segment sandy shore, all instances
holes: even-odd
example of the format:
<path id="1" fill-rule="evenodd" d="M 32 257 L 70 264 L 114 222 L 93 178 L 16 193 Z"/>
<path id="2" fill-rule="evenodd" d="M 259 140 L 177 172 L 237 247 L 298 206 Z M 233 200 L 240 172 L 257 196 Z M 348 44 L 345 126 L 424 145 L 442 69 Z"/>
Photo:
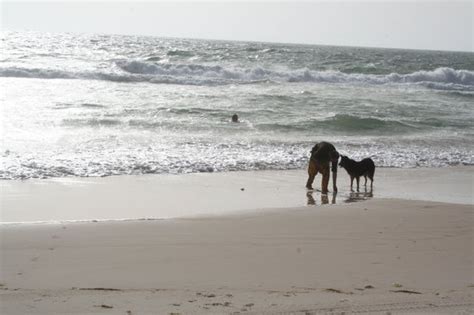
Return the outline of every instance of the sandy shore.
<path id="1" fill-rule="evenodd" d="M 236 212 L 232 207 L 224 214 L 192 217 L 163 220 L 146 220 L 83 222 L 66 222 L 50 224 L 4 224 L 0 226 L 1 238 L 0 301 L 2 314 L 225 314 L 236 313 L 299 314 L 386 313 L 469 314 L 474 313 L 474 210 L 471 204 L 375 198 L 360 202 L 338 202 L 324 206 L 308 206 Z M 400 180 L 416 182 L 420 179 L 400 176 Z M 456 182 L 463 183 L 467 171 L 463 171 Z M 450 177 L 446 174 L 446 180 L 438 182 L 454 191 L 447 183 Z M 401 195 L 406 190 L 402 183 L 396 186 Z M 298 190 L 303 204 L 310 200 Z M 69 203 L 61 199 L 61 206 L 66 209 Z M 472 194 L 472 176 L 469 190 L 461 190 Z M 315 201 L 322 200 L 320 195 L 314 193 Z M 383 192 L 384 188 L 378 186 L 376 191 Z M 91 193 L 88 199 L 98 197 Z"/>
<path id="2" fill-rule="evenodd" d="M 337 195 L 321 196 L 319 192 L 308 193 L 305 187 L 307 176 L 306 170 L 214 173 L 204 173 L 180 175 L 161 175 L 119 176 L 100 178 L 62 178 L 43 180 L 9 181 L 0 181 L 0 222 L 37 222 L 91 220 L 110 220 L 148 218 L 172 218 L 205 215 L 223 215 L 246 211 L 253 212 L 257 209 L 268 208 L 286 208 L 310 205 L 333 204 L 343 204 L 372 198 L 389 198 L 436 201 L 450 203 L 473 204 L 473 189 L 474 167 L 451 167 L 453 168 L 407 169 L 379 168 L 376 172 L 374 190 L 366 193 L 362 186 L 359 194 L 350 191 L 348 174 L 343 170 L 339 170 L 338 183 L 339 191 Z M 321 179 L 318 175 L 313 186 L 319 189 Z"/>

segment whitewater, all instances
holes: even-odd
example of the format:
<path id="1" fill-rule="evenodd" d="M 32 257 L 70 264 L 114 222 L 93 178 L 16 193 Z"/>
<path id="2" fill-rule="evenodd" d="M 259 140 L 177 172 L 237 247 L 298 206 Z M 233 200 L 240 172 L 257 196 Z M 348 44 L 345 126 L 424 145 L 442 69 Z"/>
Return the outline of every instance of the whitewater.
<path id="1" fill-rule="evenodd" d="M 379 167 L 443 167 L 474 164 L 474 53 L 451 52 L 218 41 L 132 36 L 86 34 L 57 34 L 30 32 L 1 32 L 0 60 L 1 110 L 0 179 L 20 179 L 77 176 L 102 176 L 132 174 L 167 174 L 245 170 L 298 169 L 306 166 L 313 143 L 324 140 L 332 142 L 341 153 L 357 159 L 371 157 Z M 240 123 L 230 123 L 232 114 L 239 114 Z"/>

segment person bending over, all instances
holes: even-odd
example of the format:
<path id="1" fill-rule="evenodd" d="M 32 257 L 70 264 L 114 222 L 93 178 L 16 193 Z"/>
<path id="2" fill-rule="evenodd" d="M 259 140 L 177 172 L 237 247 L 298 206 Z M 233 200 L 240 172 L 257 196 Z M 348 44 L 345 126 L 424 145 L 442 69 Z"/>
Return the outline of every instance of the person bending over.
<path id="1" fill-rule="evenodd" d="M 308 167 L 308 174 L 309 176 L 306 185 L 306 189 L 313 189 L 312 186 L 314 179 L 319 171 L 322 175 L 321 191 L 324 195 L 328 193 L 328 187 L 330 170 L 329 165 L 331 162 L 331 169 L 333 173 L 333 191 L 337 193 L 336 179 L 337 181 L 337 165 L 339 154 L 333 145 L 327 142 L 320 142 L 315 145 L 312 149 Z"/>

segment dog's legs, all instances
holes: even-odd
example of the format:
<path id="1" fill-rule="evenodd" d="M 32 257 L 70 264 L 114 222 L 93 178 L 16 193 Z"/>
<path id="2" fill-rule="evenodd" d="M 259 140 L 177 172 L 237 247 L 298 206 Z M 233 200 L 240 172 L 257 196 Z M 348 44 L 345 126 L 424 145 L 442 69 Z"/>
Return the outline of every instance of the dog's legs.
<path id="1" fill-rule="evenodd" d="M 352 192 L 353 190 L 353 183 L 354 177 L 352 176 L 350 177 L 351 181 L 351 185 L 350 186 Z"/>
<path id="2" fill-rule="evenodd" d="M 373 186 L 374 177 L 375 169 L 375 165 L 372 170 L 368 173 L 370 174 L 368 174 L 371 181 L 371 185 L 370 187 L 372 192 Z"/>
<path id="3" fill-rule="evenodd" d="M 364 175 L 365 180 L 365 184 L 363 185 L 367 186 L 367 175 Z"/>
<path id="4" fill-rule="evenodd" d="M 359 181 L 360 177 L 356 177 L 357 185 L 357 192 L 359 192 Z"/>

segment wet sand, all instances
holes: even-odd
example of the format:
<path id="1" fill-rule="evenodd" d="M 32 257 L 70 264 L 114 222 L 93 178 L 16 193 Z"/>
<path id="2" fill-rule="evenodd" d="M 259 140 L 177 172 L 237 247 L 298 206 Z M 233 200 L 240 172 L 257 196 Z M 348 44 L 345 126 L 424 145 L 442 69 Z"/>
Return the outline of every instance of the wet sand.
<path id="1" fill-rule="evenodd" d="M 434 169 L 397 169 L 377 168 L 373 192 L 365 190 L 362 186 L 359 193 L 350 191 L 350 183 L 348 175 L 343 169 L 339 170 L 338 181 L 339 193 L 335 195 L 322 196 L 318 191 L 308 193 L 305 187 L 307 176 L 306 170 L 211 173 L 176 175 L 159 175 L 119 176 L 100 178 L 63 178 L 43 180 L 9 181 L 0 181 L 0 196 L 2 207 L 0 214 L 0 222 L 24 222 L 78 220 L 112 220 L 146 218 L 171 218 L 201 215 L 224 215 L 236 212 L 248 211 L 252 212 L 256 209 L 297 207 L 307 205 L 340 204 L 373 198 L 392 198 L 435 201 L 452 203 L 473 204 L 473 189 L 474 167 L 454 167 Z M 319 188 L 321 179 L 318 175 L 313 186 Z"/>

